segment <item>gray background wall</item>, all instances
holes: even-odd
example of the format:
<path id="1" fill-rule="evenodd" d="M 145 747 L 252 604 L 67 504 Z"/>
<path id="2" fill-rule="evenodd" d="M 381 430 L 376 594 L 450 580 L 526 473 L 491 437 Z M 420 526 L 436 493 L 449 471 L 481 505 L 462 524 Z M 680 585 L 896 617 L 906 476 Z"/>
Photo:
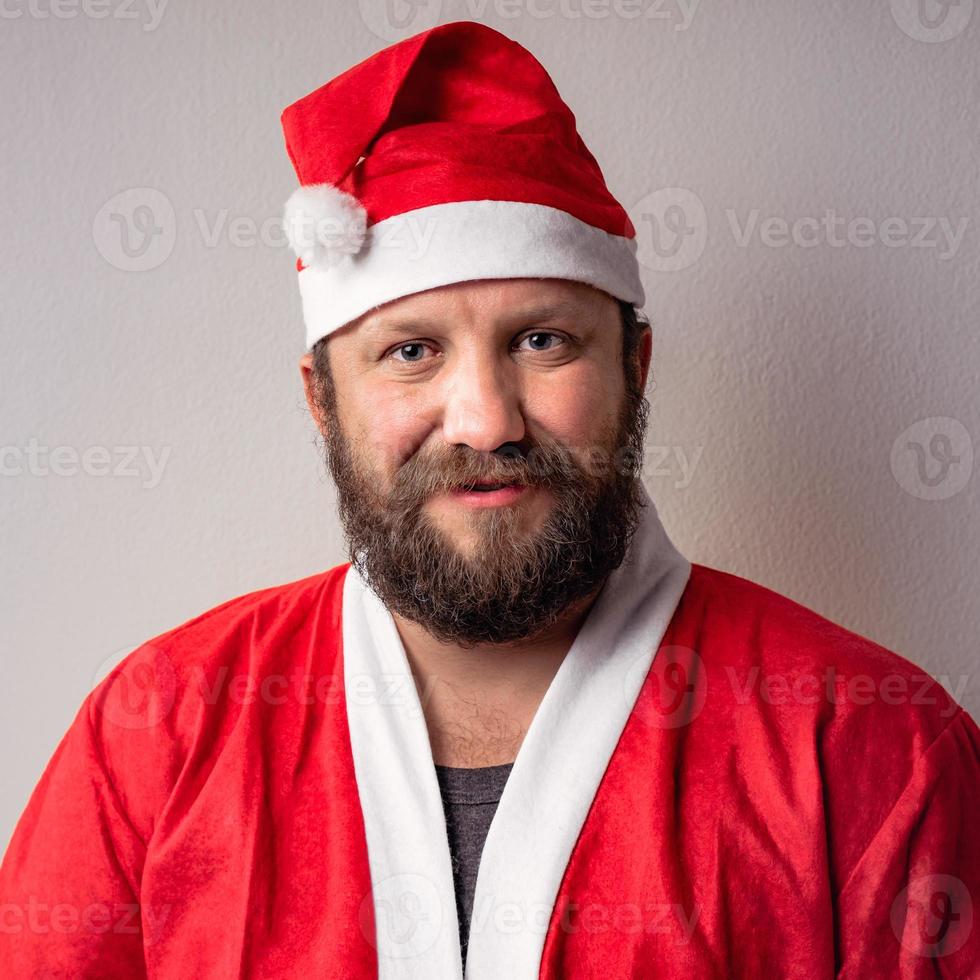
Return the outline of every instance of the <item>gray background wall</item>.
<path id="1" fill-rule="evenodd" d="M 615 193 L 637 223 L 655 342 L 649 451 L 644 474 L 670 535 L 689 558 L 760 581 L 940 674 L 976 716 L 980 478 L 972 470 L 980 430 L 980 299 L 977 156 L 980 19 L 971 0 L 944 8 L 929 0 L 821 3 L 701 0 L 539 0 L 344 4 L 94 0 L 5 0 L 0 18 L 3 149 L 0 586 L 3 683 L 0 687 L 0 847 L 84 695 L 130 648 L 230 597 L 316 572 L 344 560 L 333 500 L 301 394 L 296 363 L 304 341 L 292 259 L 276 231 L 282 204 L 295 184 L 278 125 L 281 108 L 390 42 L 446 20 L 488 22 L 531 48 L 552 74 Z"/>

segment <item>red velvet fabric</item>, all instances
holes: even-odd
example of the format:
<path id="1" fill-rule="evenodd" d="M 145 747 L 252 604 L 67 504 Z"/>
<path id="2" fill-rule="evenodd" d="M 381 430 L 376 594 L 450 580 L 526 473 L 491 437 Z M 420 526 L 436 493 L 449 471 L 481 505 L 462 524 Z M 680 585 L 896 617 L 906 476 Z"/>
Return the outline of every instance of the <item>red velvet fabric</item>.
<path id="1" fill-rule="evenodd" d="M 935 680 L 907 660 L 760 585 L 697 564 L 602 782 L 560 888 L 543 956 L 542 977 L 775 978 L 963 978 L 980 976 L 980 922 L 974 921 L 980 886 L 980 730 Z"/>
<path id="2" fill-rule="evenodd" d="M 869 978 L 972 977 L 980 962 L 980 931 L 974 906 L 980 887 L 980 733 L 972 719 L 914 664 L 765 588 L 696 564 L 571 856 L 550 922 L 539 976 L 546 978 L 836 977 Z M 320 575 L 234 599 L 141 646 L 88 696 L 43 773 L 0 866 L 0 978 L 16 978 L 373 977 L 377 972 L 366 843 L 356 791 L 342 684 L 341 610 L 345 564 Z"/>
<path id="3" fill-rule="evenodd" d="M 0 977 L 106 980 L 316 976 L 338 980 L 376 975 L 369 873 L 363 822 L 356 794 L 341 671 L 341 592 L 346 565 L 321 575 L 232 600 L 139 648 L 88 697 L 56 751 L 19 822 L 0 871 Z"/>

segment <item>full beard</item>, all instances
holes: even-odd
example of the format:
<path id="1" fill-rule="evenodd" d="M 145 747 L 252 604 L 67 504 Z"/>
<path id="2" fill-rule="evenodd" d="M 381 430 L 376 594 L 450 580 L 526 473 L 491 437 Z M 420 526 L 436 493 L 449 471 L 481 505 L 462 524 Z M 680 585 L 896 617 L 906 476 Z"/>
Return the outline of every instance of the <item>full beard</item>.
<path id="1" fill-rule="evenodd" d="M 363 474 L 335 415 L 326 435 L 327 461 L 338 490 L 338 503 L 350 560 L 387 608 L 414 622 L 440 641 L 468 648 L 484 644 L 509 644 L 530 639 L 552 627 L 571 604 L 593 593 L 625 558 L 642 509 L 639 480 L 648 405 L 642 396 L 626 398 L 613 432 L 606 432 L 597 473 L 594 454 L 587 470 L 557 441 L 540 442 L 529 450 L 480 454 L 464 446 L 444 446 L 422 458 L 417 454 L 398 469 L 393 490 L 383 494 L 381 479 Z M 470 509 L 461 504 L 468 531 L 478 542 L 467 552 L 431 517 L 424 504 L 433 495 L 478 479 L 490 482 L 519 483 L 550 493 L 550 513 L 537 530 L 525 530 L 522 501 L 510 506 Z"/>

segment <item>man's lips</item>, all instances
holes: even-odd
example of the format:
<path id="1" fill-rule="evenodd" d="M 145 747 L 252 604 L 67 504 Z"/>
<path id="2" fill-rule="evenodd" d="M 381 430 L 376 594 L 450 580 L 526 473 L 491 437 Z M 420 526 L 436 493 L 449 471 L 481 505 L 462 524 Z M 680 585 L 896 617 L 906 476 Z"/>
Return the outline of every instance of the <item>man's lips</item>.
<path id="1" fill-rule="evenodd" d="M 518 484 L 486 484 L 474 486 L 472 485 L 459 487 L 451 491 L 451 496 L 456 500 L 464 504 L 476 506 L 495 506 L 514 502 L 521 498 L 527 489 L 526 485 Z"/>
<path id="2" fill-rule="evenodd" d="M 518 487 L 522 485 L 517 482 L 491 482 L 481 481 L 477 483 L 460 485 L 456 490 L 463 491 L 488 491 L 497 490 L 506 487 Z"/>

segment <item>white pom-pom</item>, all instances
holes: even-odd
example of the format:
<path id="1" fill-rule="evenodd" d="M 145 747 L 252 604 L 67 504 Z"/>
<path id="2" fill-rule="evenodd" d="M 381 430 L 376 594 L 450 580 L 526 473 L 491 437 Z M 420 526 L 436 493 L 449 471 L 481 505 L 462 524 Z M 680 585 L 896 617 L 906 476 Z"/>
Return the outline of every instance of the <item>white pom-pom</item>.
<path id="1" fill-rule="evenodd" d="M 315 184 L 298 187 L 290 196 L 285 204 L 283 220 L 286 236 L 290 246 L 306 267 L 330 268 L 346 256 L 356 254 L 361 250 L 366 236 L 367 220 L 366 210 L 354 196 L 331 184 Z"/>

